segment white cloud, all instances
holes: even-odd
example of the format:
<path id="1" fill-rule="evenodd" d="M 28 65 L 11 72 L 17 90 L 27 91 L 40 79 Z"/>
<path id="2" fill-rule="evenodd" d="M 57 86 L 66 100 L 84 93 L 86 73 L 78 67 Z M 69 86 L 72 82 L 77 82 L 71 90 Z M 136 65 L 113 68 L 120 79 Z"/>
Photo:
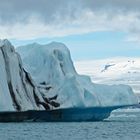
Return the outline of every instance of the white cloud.
<path id="1" fill-rule="evenodd" d="M 68 18 L 63 21 L 64 20 L 59 21 L 55 21 L 50 24 L 45 24 L 44 22 L 40 21 L 40 17 L 34 17 L 30 18 L 26 24 L 18 23 L 13 24 L 15 25 L 6 25 L 0 26 L 0 32 L 1 38 L 9 38 L 24 39 L 28 39 L 46 36 L 49 37 L 61 36 L 65 36 L 75 34 L 79 34 L 91 32 L 100 31 L 121 31 L 134 34 L 132 33 L 136 30 L 140 29 L 140 20 L 138 17 L 138 13 L 130 13 L 122 15 L 118 15 L 114 16 L 111 19 L 108 14 L 109 13 L 95 13 L 91 11 L 84 11 L 74 19 L 73 20 Z"/>
<path id="2" fill-rule="evenodd" d="M 73 1 L 69 1 L 60 0 L 56 5 L 56 0 L 52 0 L 51 2 L 47 0 L 42 0 L 39 2 L 35 2 L 32 0 L 30 5 L 27 5 L 27 1 L 20 4 L 18 0 L 13 0 L 8 3 L 4 3 L 0 7 L 0 38 L 19 39 L 32 39 L 40 37 L 57 37 L 70 35 L 77 34 L 82 34 L 91 32 L 102 31 L 119 31 L 128 33 L 129 38 L 138 38 L 135 40 L 139 41 L 140 35 L 140 12 L 138 9 L 139 2 L 135 0 L 129 0 L 119 1 L 121 0 L 114 1 L 108 0 L 105 2 L 102 0 L 94 0 L 94 2 L 91 0 L 87 0 L 86 2 L 82 0 Z"/>

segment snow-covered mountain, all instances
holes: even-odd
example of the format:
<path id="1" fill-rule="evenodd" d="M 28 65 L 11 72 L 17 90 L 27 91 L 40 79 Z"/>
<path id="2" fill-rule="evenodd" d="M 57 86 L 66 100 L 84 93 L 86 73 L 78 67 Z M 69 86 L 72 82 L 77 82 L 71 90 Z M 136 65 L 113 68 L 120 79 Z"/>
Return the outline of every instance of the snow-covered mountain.
<path id="1" fill-rule="evenodd" d="M 128 86 L 120 85 L 111 85 L 113 86 L 95 84 L 91 82 L 90 78 L 86 76 L 77 74 L 70 56 L 70 53 L 68 49 L 64 44 L 56 42 L 52 42 L 52 43 L 45 45 L 41 45 L 36 43 L 24 46 L 18 47 L 17 50 L 20 54 L 22 58 L 24 66 L 24 67 L 31 75 L 38 86 L 38 88 L 42 94 L 45 98 L 55 97 L 57 98 L 55 100 L 59 103 L 61 108 L 70 107 L 78 107 L 101 106 L 105 106 L 131 104 L 137 103 L 137 100 L 133 93 L 132 89 Z"/>
<path id="2" fill-rule="evenodd" d="M 140 58 L 131 58 L 125 57 L 127 58 L 113 58 L 101 60 L 97 60 L 83 61 L 75 62 L 75 66 L 77 70 L 80 74 L 85 74 L 91 77 L 93 82 L 105 84 L 123 84 L 130 85 L 135 93 L 136 94 L 140 95 Z"/>

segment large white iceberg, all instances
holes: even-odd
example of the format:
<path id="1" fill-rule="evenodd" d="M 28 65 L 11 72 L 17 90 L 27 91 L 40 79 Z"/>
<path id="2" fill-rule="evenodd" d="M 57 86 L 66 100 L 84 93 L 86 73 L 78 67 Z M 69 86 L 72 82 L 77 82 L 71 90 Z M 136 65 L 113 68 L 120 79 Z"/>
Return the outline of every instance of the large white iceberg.
<path id="1" fill-rule="evenodd" d="M 24 65 L 25 69 L 29 72 L 37 84 L 43 98 L 48 98 L 55 97 L 56 95 L 55 102 L 56 100 L 60 104 L 60 108 L 77 107 L 84 107 L 105 106 L 109 106 L 128 105 L 137 104 L 137 99 L 132 90 L 131 87 L 124 85 L 111 85 L 113 86 L 105 85 L 101 85 L 93 83 L 91 81 L 89 77 L 82 75 L 78 75 L 75 69 L 71 59 L 69 50 L 68 49 L 64 44 L 55 42 L 53 42 L 47 45 L 41 45 L 36 43 L 25 46 L 22 46 L 16 49 L 20 53 L 23 60 Z"/>

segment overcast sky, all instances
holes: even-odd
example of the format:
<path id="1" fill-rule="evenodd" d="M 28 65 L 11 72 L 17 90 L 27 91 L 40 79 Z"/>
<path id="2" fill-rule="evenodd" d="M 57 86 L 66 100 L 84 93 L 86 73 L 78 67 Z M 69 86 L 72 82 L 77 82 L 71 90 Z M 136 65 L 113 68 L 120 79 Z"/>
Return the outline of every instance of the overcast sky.
<path id="1" fill-rule="evenodd" d="M 11 40 L 15 44 L 19 45 L 25 43 L 36 41 L 45 43 L 52 40 L 57 41 L 62 41 L 71 47 L 76 47 L 75 50 L 70 48 L 73 52 L 80 48 L 80 44 L 82 48 L 84 46 L 83 52 L 88 49 L 93 50 L 94 45 L 103 51 L 105 49 L 114 49 L 116 52 L 117 47 L 113 48 L 114 46 L 118 46 L 118 51 L 123 47 L 131 47 L 133 54 L 129 53 L 119 55 L 124 55 L 137 56 L 137 51 L 139 50 L 140 38 L 140 0 L 0 0 L 0 38 L 7 38 Z M 106 56 L 111 57 L 112 52 L 111 54 L 106 54 Z M 100 45 L 101 41 L 105 42 L 104 44 Z M 103 40 L 105 36 L 106 40 Z M 105 48 L 109 46 L 111 48 Z M 77 41 L 74 39 L 77 38 Z M 123 51 L 126 52 L 127 50 Z"/>

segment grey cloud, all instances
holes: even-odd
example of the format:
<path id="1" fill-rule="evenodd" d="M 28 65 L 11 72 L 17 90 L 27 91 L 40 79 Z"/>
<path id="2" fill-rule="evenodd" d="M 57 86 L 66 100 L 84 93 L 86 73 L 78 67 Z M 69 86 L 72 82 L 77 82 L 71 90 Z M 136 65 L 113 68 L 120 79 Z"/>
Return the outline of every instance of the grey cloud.
<path id="1" fill-rule="evenodd" d="M 73 34 L 80 33 L 84 33 L 96 31 L 107 30 L 119 30 L 134 34 L 135 33 L 140 34 L 140 26 L 139 28 L 140 22 L 140 0 L 0 0 L 0 27 L 1 37 L 5 37 L 24 38 L 46 36 L 60 36 Z M 14 33 L 16 29 L 16 34 Z"/>
<path id="2" fill-rule="evenodd" d="M 11 23 L 9 24 L 16 22 L 27 22 L 31 15 L 32 16 L 39 16 L 41 20 L 43 20 L 48 23 L 54 20 L 57 16 L 60 18 L 64 18 L 70 16 L 68 17 L 74 18 L 75 13 L 76 9 L 75 7 L 79 5 L 79 6 L 81 5 L 79 1 L 78 3 L 79 0 L 77 0 L 77 2 L 66 0 L 0 0 L 0 18 L 1 22 L 6 23 Z"/>
<path id="3" fill-rule="evenodd" d="M 104 9 L 109 10 L 105 8 L 115 8 L 119 10 L 124 10 L 128 11 L 131 10 L 133 11 L 140 10 L 140 1 L 138 0 L 88 0 L 84 2 L 84 3 L 92 9 Z"/>
<path id="4" fill-rule="evenodd" d="M 6 24 L 10 23 L 9 24 L 18 22 L 25 23 L 29 21 L 30 16 L 37 16 L 43 21 L 46 23 L 50 23 L 56 20 L 66 20 L 64 19 L 69 18 L 73 19 L 77 17 L 81 12 L 85 10 L 85 9 L 90 10 L 93 12 L 103 12 L 101 11 L 107 12 L 112 15 L 116 15 L 116 12 L 121 12 L 125 11 L 126 12 L 135 11 L 139 11 L 140 9 L 140 0 L 0 0 L 0 19 L 1 23 Z M 111 13 L 110 13 L 107 11 L 111 11 Z"/>

